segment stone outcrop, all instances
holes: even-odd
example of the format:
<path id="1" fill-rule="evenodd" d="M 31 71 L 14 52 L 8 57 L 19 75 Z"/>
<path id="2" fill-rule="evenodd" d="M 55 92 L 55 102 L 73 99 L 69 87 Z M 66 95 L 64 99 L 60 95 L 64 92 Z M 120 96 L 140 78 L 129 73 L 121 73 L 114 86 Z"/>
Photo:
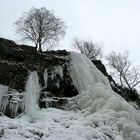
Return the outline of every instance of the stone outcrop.
<path id="1" fill-rule="evenodd" d="M 46 98 L 43 94 L 46 92 L 50 94 L 53 98 L 55 97 L 59 99 L 53 101 L 53 102 L 57 101 L 57 104 L 62 105 L 65 100 L 59 98 L 67 97 L 71 97 L 74 96 L 78 94 L 77 90 L 74 86 L 72 80 L 68 71 L 67 67 L 69 64 L 69 54 L 71 53 L 64 51 L 66 50 L 58 51 L 50 51 L 46 52 L 38 53 L 34 47 L 23 45 L 19 45 L 12 41 L 0 37 L 0 85 L 4 85 L 9 87 L 9 90 L 7 94 L 3 99 L 1 109 L 7 116 L 14 116 L 21 113 L 21 109 L 19 105 L 23 97 L 22 93 L 25 91 L 26 83 L 30 72 L 34 71 L 38 71 L 39 80 L 42 90 L 40 94 L 40 107 L 44 107 L 46 106 L 46 102 L 42 97 Z M 18 110 L 9 111 L 11 107 L 11 105 L 15 105 L 15 109 L 18 105 Z M 19 98 L 19 100 L 15 100 L 15 97 L 15 96 L 13 90 L 15 90 L 20 93 L 16 97 L 17 98 Z M 49 106 L 55 106 L 56 103 L 53 104 Z M 46 82 L 44 76 L 45 76 L 46 76 L 47 80 Z M 45 74 L 45 70 L 46 71 L 46 75 L 43 74 Z"/>
<path id="2" fill-rule="evenodd" d="M 12 117 L 18 115 L 24 111 L 23 98 L 23 94 L 25 90 L 27 80 L 30 72 L 34 71 L 38 71 L 39 81 L 42 89 L 40 93 L 39 102 L 39 107 L 52 107 L 63 108 L 67 102 L 67 97 L 72 97 L 78 94 L 77 90 L 74 86 L 68 69 L 70 62 L 70 53 L 64 50 L 52 51 L 38 53 L 34 47 L 25 45 L 19 45 L 12 41 L 0 37 L 0 85 L 8 86 L 8 91 L 6 95 L 4 95 L 1 102 L 0 111 L 4 112 L 5 115 Z M 107 72 L 105 67 L 100 60 L 94 60 L 93 63 L 109 80 L 113 90 L 119 94 L 128 101 L 137 101 L 139 105 L 140 103 L 137 93 L 133 94 L 133 96 L 130 92 L 128 97 L 128 92 L 126 89 L 122 89 L 117 85 L 113 79 Z"/>
<path id="3" fill-rule="evenodd" d="M 109 75 L 107 71 L 105 66 L 103 64 L 101 60 L 94 60 L 92 61 L 93 63 L 98 69 L 99 70 L 107 77 L 112 87 L 117 86 L 116 82 L 114 80 L 111 75 Z"/>
<path id="4" fill-rule="evenodd" d="M 65 94 L 68 94 L 64 96 L 72 96 L 78 93 L 69 90 L 73 89 L 75 88 L 71 85 L 72 81 L 67 70 L 67 66 L 69 62 L 69 53 L 64 50 L 60 51 L 52 51 L 40 53 L 38 53 L 34 47 L 23 45 L 18 45 L 14 42 L 6 39 L 0 38 L 0 84 L 9 86 L 9 88 L 15 89 L 21 92 L 25 90 L 25 85 L 30 71 L 37 71 L 39 76 L 40 82 L 43 88 L 44 86 L 44 79 L 43 75 L 46 68 L 47 68 L 48 74 L 48 85 L 47 90 L 52 91 L 55 95 L 54 91 L 58 92 L 60 93 L 56 93 L 56 95 L 61 94 L 61 95 Z M 61 77 L 56 73 L 54 73 L 54 69 L 56 68 L 58 67 L 62 68 L 63 76 L 63 78 L 59 78 Z M 54 75 L 54 79 L 51 79 L 51 74 L 53 73 Z M 60 83 L 60 87 L 54 85 L 59 82 Z M 71 92 L 69 94 L 68 90 L 69 91 Z"/>

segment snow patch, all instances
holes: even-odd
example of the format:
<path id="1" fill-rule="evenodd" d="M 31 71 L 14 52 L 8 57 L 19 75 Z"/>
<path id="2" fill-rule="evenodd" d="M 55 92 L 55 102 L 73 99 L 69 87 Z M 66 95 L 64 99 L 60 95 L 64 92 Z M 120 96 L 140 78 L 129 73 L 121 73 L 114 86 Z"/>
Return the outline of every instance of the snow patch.
<path id="1" fill-rule="evenodd" d="M 119 134 L 114 131 L 112 134 L 112 131 L 113 127 L 104 127 L 104 125 L 99 126 L 101 127 L 96 127 L 90 120 L 89 121 L 90 117 L 88 114 L 84 114 L 79 112 L 68 111 L 64 111 L 59 109 L 51 108 L 46 108 L 48 109 L 43 109 L 39 111 L 38 118 L 33 123 L 28 116 L 23 116 L 20 118 L 12 119 L 4 117 L 0 117 L 0 123 L 1 129 L 5 130 L 4 131 L 4 135 L 1 138 L 1 140 L 6 140 L 10 139 L 11 140 L 35 140 L 33 139 L 42 140 L 123 140 Z"/>

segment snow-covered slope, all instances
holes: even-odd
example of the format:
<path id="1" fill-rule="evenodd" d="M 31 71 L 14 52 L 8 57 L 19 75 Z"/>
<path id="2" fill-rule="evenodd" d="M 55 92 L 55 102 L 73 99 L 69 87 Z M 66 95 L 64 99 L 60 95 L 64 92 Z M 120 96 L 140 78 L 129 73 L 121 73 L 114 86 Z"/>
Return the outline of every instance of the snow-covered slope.
<path id="1" fill-rule="evenodd" d="M 123 135 L 125 140 L 130 140 L 128 139 L 135 140 L 140 139 L 140 134 L 139 136 L 140 129 L 139 124 L 140 124 L 138 112 L 121 97 L 117 94 L 111 90 L 110 86 L 107 80 L 95 67 L 85 55 L 77 54 L 79 53 L 72 52 L 71 55 L 72 61 L 71 66 L 71 70 L 70 70 L 73 81 L 79 92 L 79 95 L 76 97 L 78 106 L 80 106 L 81 110 L 84 112 L 90 112 L 92 115 L 91 119 L 93 124 L 97 125 L 98 126 L 102 123 L 106 126 L 108 123 L 113 126 L 117 133 L 121 135 Z M 113 133 L 113 129 L 112 131 L 111 133 Z"/>
<path id="2" fill-rule="evenodd" d="M 12 119 L 5 117 L 0 117 L 0 135 L 2 135 L 1 140 L 9 140 L 7 139 L 15 140 L 22 140 L 26 139 L 30 140 L 34 139 L 39 140 L 86 140 L 140 140 L 140 114 L 130 105 L 121 97 L 116 93 L 112 91 L 108 81 L 97 69 L 87 57 L 83 55 L 77 53 L 71 52 L 71 60 L 69 68 L 69 71 L 74 84 L 78 91 L 79 95 L 69 99 L 69 107 L 74 110 L 66 111 L 58 109 L 50 108 L 40 110 L 35 108 L 36 104 L 36 98 L 34 98 L 30 107 L 29 114 L 28 113 L 18 118 Z M 31 93 L 25 100 L 26 106 L 28 103 L 27 110 L 30 103 L 29 97 L 31 96 L 37 97 L 31 94 L 37 94 L 39 91 L 39 86 L 37 80 L 37 76 L 35 72 L 30 75 L 27 85 L 27 93 Z M 32 113 L 32 108 L 34 110 Z"/>
<path id="3" fill-rule="evenodd" d="M 110 140 L 114 139 L 114 137 L 118 140 L 122 140 L 120 135 L 118 135 L 117 131 L 115 134 L 115 129 L 113 135 L 111 130 L 112 126 L 108 124 L 108 127 L 105 127 L 104 124 L 100 124 L 99 128 L 91 122 L 89 118 L 90 118 L 90 115 L 85 113 L 69 111 L 65 111 L 57 109 L 51 108 L 47 108 L 49 109 L 41 110 L 40 114 L 44 114 L 43 118 L 39 118 L 34 120 L 26 116 L 24 116 L 18 119 L 10 119 L 5 117 L 1 117 L 0 125 L 2 130 L 4 130 L 4 134 L 1 140 L 52 140 Z"/>

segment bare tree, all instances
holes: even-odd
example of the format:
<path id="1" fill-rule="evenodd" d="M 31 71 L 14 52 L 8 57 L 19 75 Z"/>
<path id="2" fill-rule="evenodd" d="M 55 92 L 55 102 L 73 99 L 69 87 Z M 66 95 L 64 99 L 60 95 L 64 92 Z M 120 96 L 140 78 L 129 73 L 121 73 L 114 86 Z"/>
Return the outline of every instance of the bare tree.
<path id="1" fill-rule="evenodd" d="M 133 67 L 131 62 L 128 59 L 128 52 L 123 53 L 125 54 L 118 53 L 118 54 L 114 52 L 112 52 L 108 55 L 107 59 L 109 63 L 109 65 L 113 68 L 114 72 L 114 73 L 118 78 L 121 85 L 123 87 L 127 86 L 130 90 L 133 90 L 140 82 L 140 75 L 139 71 L 137 67 Z"/>
<path id="2" fill-rule="evenodd" d="M 50 11 L 43 7 L 39 9 L 37 8 L 32 8 L 28 13 L 24 13 L 24 15 L 15 22 L 16 27 L 16 31 L 22 35 L 23 39 L 31 41 L 35 44 L 36 48 L 40 51 L 42 51 L 42 45 L 47 42 L 49 44 L 54 44 L 51 42 L 55 42 L 59 40 L 64 35 L 65 31 L 65 27 L 64 23 L 61 19 L 54 16 L 53 12 Z"/>
<path id="3" fill-rule="evenodd" d="M 90 60 L 96 60 L 98 58 L 102 58 L 102 50 L 98 45 L 93 43 L 92 41 L 88 41 L 76 39 L 74 39 L 73 47 L 74 47 L 80 51 L 80 52 L 85 54 Z"/>

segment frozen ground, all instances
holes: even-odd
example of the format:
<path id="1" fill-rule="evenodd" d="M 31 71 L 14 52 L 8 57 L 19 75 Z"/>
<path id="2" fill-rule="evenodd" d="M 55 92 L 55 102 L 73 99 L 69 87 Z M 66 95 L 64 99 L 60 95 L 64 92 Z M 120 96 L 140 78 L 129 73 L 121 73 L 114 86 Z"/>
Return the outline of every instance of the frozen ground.
<path id="1" fill-rule="evenodd" d="M 0 127 L 1 133 L 5 132 L 4 133 L 1 138 L 1 140 L 27 140 L 25 139 L 32 140 L 122 140 L 121 136 L 120 135 L 117 130 L 114 130 L 118 127 L 112 126 L 111 120 L 107 123 L 102 122 L 101 121 L 99 125 L 94 124 L 91 119 L 92 117 L 90 114 L 86 113 L 77 112 L 71 111 L 64 111 L 57 109 L 51 108 L 47 108 L 49 109 L 44 109 L 35 114 L 33 118 L 25 115 L 19 118 L 12 119 L 5 117 L 0 117 Z"/>

